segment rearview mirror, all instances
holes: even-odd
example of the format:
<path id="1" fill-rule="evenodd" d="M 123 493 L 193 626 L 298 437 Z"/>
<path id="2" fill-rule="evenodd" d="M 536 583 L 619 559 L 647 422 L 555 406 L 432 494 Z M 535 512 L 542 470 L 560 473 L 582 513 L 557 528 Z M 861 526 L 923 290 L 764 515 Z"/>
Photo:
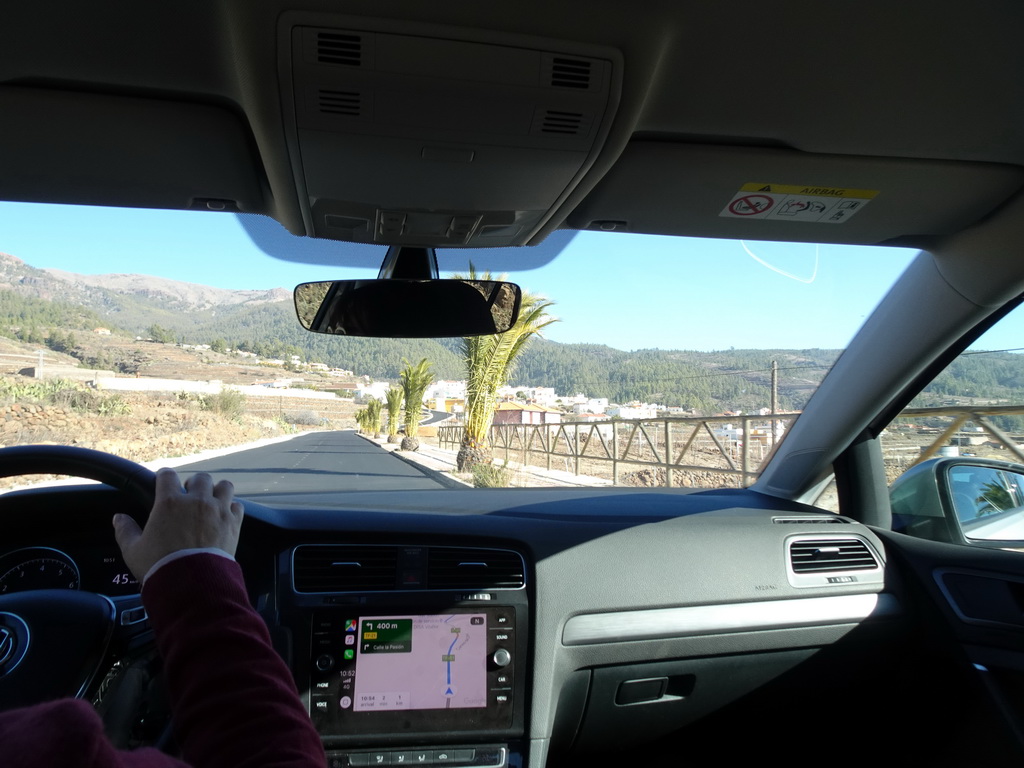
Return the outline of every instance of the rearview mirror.
<path id="1" fill-rule="evenodd" d="M 312 332 L 338 335 L 398 338 L 431 338 L 485 335 L 505 332 L 511 328 L 518 318 L 522 294 L 519 286 L 508 282 L 465 280 L 416 280 L 382 279 L 306 283 L 296 287 L 294 294 L 296 311 L 301 326 Z"/>
<path id="2" fill-rule="evenodd" d="M 1008 548 L 1024 548 L 1024 466 L 1001 461 L 975 458 L 941 458 L 926 461 L 909 470 L 891 485 L 890 494 L 895 530 L 934 540 Z"/>

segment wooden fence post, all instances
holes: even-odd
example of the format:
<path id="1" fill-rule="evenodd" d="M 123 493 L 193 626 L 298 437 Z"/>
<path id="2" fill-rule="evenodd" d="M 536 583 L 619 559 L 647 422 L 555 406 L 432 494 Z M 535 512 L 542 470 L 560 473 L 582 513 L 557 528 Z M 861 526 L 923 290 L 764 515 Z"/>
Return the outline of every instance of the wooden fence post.
<path id="1" fill-rule="evenodd" d="M 746 487 L 748 478 L 750 473 L 749 450 L 751 432 L 750 427 L 750 419 L 747 417 L 743 417 L 743 425 L 742 436 L 743 442 L 741 448 L 742 452 L 741 457 L 741 487 Z"/>
<path id="2" fill-rule="evenodd" d="M 614 418 L 611 423 L 612 425 L 612 454 L 613 476 L 613 485 L 619 485 L 619 468 L 617 456 L 618 452 L 618 430 L 617 428 L 618 420 Z"/>
<path id="3" fill-rule="evenodd" d="M 580 475 L 580 462 L 579 439 L 579 424 L 577 421 L 574 425 L 574 443 L 575 465 L 575 475 Z"/>
<path id="4" fill-rule="evenodd" d="M 551 465 L 552 455 L 554 447 L 557 443 L 557 428 L 555 431 L 554 445 L 552 441 L 552 432 L 549 428 L 546 432 L 546 468 L 549 472 L 551 469 Z"/>
<path id="5" fill-rule="evenodd" d="M 671 422 L 666 418 L 664 421 L 665 429 L 664 462 L 666 477 L 666 487 L 673 488 L 672 465 L 671 463 L 672 453 Z"/>

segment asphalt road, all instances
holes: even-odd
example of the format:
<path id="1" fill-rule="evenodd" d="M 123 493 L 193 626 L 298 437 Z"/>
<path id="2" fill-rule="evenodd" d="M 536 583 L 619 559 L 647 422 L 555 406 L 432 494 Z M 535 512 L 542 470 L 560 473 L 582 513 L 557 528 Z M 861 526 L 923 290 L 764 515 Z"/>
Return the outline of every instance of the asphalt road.
<path id="1" fill-rule="evenodd" d="M 233 482 L 236 495 L 270 506 L 294 503 L 291 494 L 332 494 L 339 491 L 360 490 L 432 490 L 445 487 L 420 470 L 349 431 L 312 433 L 283 442 L 179 467 L 178 471 L 183 477 L 199 471 L 209 472 L 216 479 L 227 478 Z"/>

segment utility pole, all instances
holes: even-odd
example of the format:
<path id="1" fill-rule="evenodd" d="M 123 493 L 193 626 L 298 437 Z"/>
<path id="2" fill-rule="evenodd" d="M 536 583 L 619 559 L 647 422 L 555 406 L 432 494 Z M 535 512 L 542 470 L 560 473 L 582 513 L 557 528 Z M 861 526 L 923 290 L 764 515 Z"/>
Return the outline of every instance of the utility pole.
<path id="1" fill-rule="evenodd" d="M 773 416 L 777 413 L 778 397 L 778 366 L 777 361 L 773 360 L 771 364 L 771 396 L 770 407 L 771 415 Z"/>
<path id="2" fill-rule="evenodd" d="M 771 366 L 771 396 L 770 407 L 772 419 L 771 420 L 771 438 L 773 446 L 779 437 L 777 423 L 775 416 L 777 412 L 778 398 L 778 366 L 777 361 L 773 360 Z"/>

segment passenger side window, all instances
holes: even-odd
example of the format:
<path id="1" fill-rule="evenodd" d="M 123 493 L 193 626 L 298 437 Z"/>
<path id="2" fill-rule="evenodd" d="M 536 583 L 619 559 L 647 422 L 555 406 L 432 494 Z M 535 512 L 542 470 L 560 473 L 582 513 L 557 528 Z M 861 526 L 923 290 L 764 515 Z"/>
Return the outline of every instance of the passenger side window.
<path id="1" fill-rule="evenodd" d="M 924 538 L 968 544 L 1020 548 L 1024 542 L 1024 351 L 1019 340 L 1024 340 L 1024 307 L 1012 311 L 944 369 L 882 433 L 881 439 L 895 529 Z"/>

